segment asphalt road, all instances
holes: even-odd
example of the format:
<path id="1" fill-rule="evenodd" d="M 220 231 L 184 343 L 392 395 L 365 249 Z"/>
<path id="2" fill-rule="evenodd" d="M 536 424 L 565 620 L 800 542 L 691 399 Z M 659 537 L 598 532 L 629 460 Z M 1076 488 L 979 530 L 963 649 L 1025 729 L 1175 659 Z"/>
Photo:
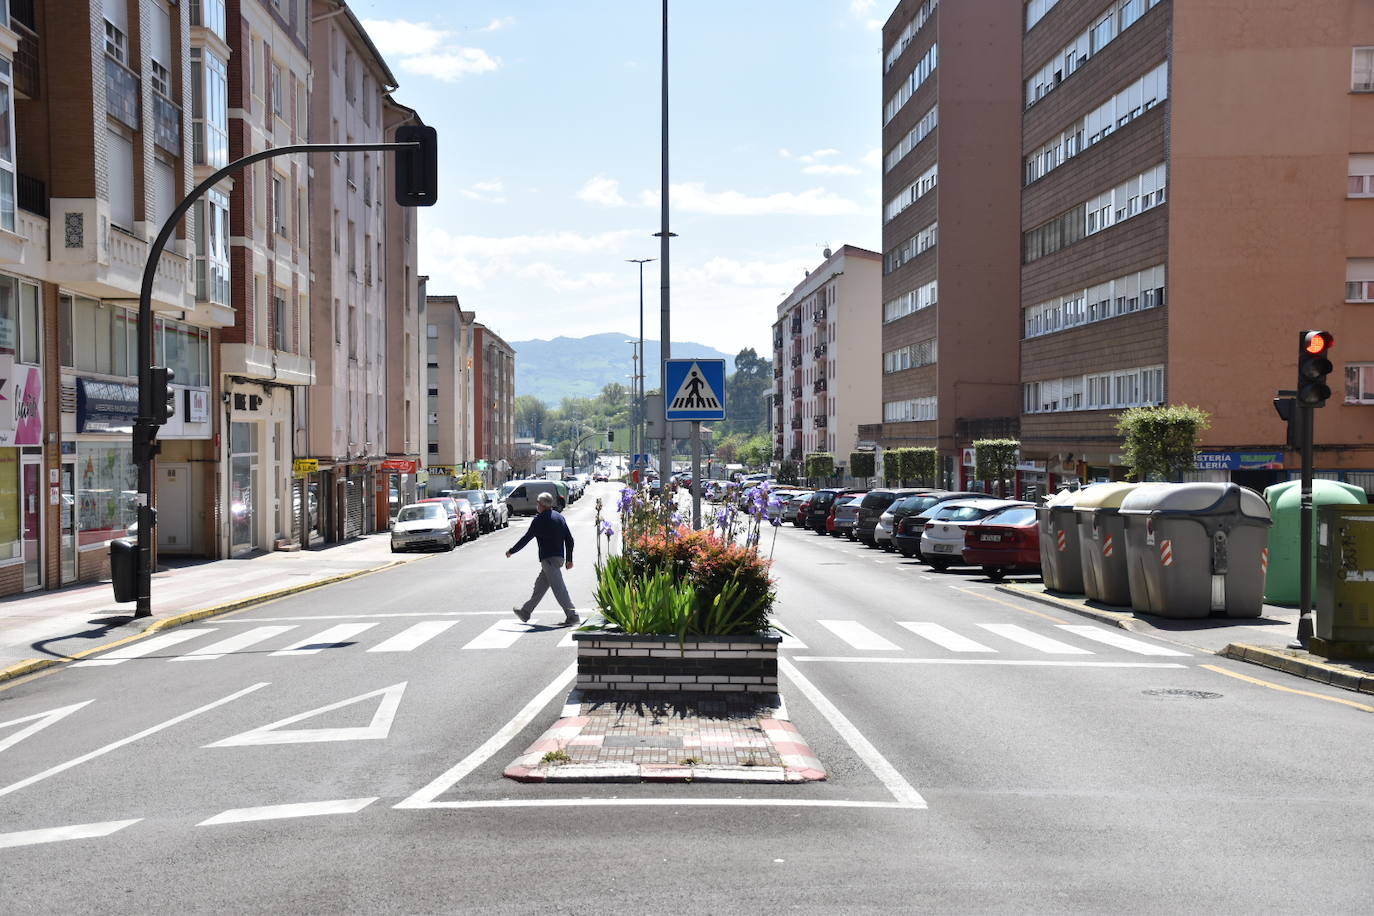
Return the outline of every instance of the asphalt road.
<path id="1" fill-rule="evenodd" d="M 7 912 L 625 912 L 1152 912 L 1361 911 L 1374 896 L 1374 765 L 1368 752 L 1374 716 L 1351 705 L 1367 698 L 1196 652 L 1007 597 L 973 574 L 937 574 L 914 562 L 784 526 L 774 547 L 781 624 L 789 631 L 781 682 L 789 713 L 830 771 L 827 782 L 786 786 L 513 784 L 500 771 L 560 714 L 575 657 L 565 628 L 519 626 L 508 609 L 526 595 L 535 571 L 534 550 L 503 558 L 525 522 L 507 530 L 430 559 L 166 632 L 167 641 L 138 656 L 101 655 L 0 689 L 0 897 Z M 616 488 L 605 485 L 567 512 L 580 543 L 569 586 L 580 601 L 592 592 L 594 495 L 612 501 Z M 549 597 L 536 623 L 562 616 Z"/>

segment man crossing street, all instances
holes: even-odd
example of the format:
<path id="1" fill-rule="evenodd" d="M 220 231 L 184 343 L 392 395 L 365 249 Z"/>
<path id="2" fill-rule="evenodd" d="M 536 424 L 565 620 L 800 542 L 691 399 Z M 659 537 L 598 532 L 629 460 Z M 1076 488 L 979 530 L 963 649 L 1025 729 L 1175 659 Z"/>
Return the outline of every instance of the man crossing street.
<path id="1" fill-rule="evenodd" d="M 523 622 L 528 622 L 532 613 L 551 587 L 555 598 L 566 615 L 564 625 L 574 625 L 582 621 L 569 595 L 562 574 L 564 569 L 572 570 L 574 541 L 564 517 L 553 509 L 553 496 L 546 492 L 537 496 L 538 511 L 525 534 L 506 554 L 508 558 L 520 550 L 533 538 L 537 541 L 540 568 L 530 597 L 522 606 L 514 607 L 513 612 Z"/>

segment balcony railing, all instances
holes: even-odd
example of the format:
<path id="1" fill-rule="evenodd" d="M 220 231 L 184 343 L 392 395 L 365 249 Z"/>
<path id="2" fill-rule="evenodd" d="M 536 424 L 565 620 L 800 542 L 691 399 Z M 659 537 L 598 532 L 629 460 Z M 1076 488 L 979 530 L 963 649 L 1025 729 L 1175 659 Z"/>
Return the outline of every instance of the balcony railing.
<path id="1" fill-rule="evenodd" d="M 19 208 L 44 217 L 49 216 L 48 198 L 45 183 L 37 179 L 19 172 L 16 176 L 16 192 L 17 204 Z"/>
<path id="2" fill-rule="evenodd" d="M 801 429 L 803 425 L 803 419 L 799 416 L 795 416 L 797 417 L 793 417 L 790 424 L 792 429 Z"/>
<path id="3" fill-rule="evenodd" d="M 773 374 L 775 379 L 780 379 L 783 374 L 783 369 L 780 364 L 775 366 Z"/>
<path id="4" fill-rule="evenodd" d="M 140 126 L 139 115 L 140 80 L 136 74 L 106 54 L 105 65 L 107 87 L 106 94 L 106 112 L 132 129 L 137 130 Z"/>
<path id="5" fill-rule="evenodd" d="M 800 335 L 802 331 L 802 325 L 801 316 L 798 316 L 791 321 L 791 331 L 792 335 Z"/>
<path id="6" fill-rule="evenodd" d="M 784 448 L 780 445 L 774 449 L 774 459 L 779 461 L 783 460 L 784 456 Z"/>
<path id="7" fill-rule="evenodd" d="M 813 385 L 813 393 L 819 393 L 827 390 L 827 380 L 824 378 L 820 378 L 815 381 Z"/>
<path id="8" fill-rule="evenodd" d="M 783 346 L 783 336 L 776 336 L 773 340 L 773 345 L 775 350 L 780 350 Z"/>
<path id="9" fill-rule="evenodd" d="M 819 428 L 825 428 L 828 424 L 828 419 L 826 415 L 822 414 L 814 417 L 814 425 Z"/>
<path id="10" fill-rule="evenodd" d="M 802 395 L 802 386 L 793 386 L 791 389 L 792 400 L 797 400 L 801 399 Z"/>
<path id="11" fill-rule="evenodd" d="M 168 152 L 178 156 L 182 155 L 182 112 L 180 107 L 159 92 L 153 92 L 154 142 Z"/>
<path id="12" fill-rule="evenodd" d="M 798 447 L 793 447 L 790 452 L 790 458 L 793 460 L 801 460 L 802 456 L 802 448 Z"/>
<path id="13" fill-rule="evenodd" d="M 819 324 L 824 322 L 827 316 L 827 312 L 825 308 L 820 308 L 815 311 L 813 317 L 814 323 Z"/>
<path id="14" fill-rule="evenodd" d="M 790 364 L 793 368 L 800 367 L 802 364 L 802 357 L 799 355 L 794 355 L 791 359 Z"/>
<path id="15" fill-rule="evenodd" d="M 13 61 L 13 79 L 15 91 L 29 99 L 38 99 L 40 92 L 40 84 L 39 80 L 40 62 L 39 46 L 33 16 L 32 0 L 11 0 L 10 5 L 11 28 L 19 35 L 19 45 Z M 20 5 L 26 7 L 21 14 Z"/>
<path id="16" fill-rule="evenodd" d="M 819 359 L 826 355 L 828 351 L 828 344 L 821 344 L 813 348 L 813 358 Z"/>

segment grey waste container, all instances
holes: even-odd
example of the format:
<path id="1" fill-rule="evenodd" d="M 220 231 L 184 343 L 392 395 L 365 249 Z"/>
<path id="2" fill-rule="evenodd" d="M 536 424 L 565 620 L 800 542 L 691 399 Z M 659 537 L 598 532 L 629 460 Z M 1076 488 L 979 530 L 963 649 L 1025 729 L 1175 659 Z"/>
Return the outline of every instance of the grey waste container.
<path id="1" fill-rule="evenodd" d="M 1262 612 L 1267 553 L 1267 530 L 1271 524 L 1269 507 L 1257 492 L 1233 483 L 1188 483 L 1139 488 L 1126 496 L 1119 511 L 1125 522 L 1130 605 L 1136 610 L 1173 618 L 1205 617 L 1212 613 L 1232 617 L 1259 617 Z"/>
<path id="2" fill-rule="evenodd" d="M 1124 522 L 1118 511 L 1124 499 L 1137 488 L 1159 484 L 1113 482 L 1095 485 L 1076 501 L 1075 510 L 1079 530 L 1084 593 L 1088 598 L 1112 605 L 1125 606 L 1130 605 L 1130 595 Z"/>
<path id="3" fill-rule="evenodd" d="M 138 551 L 136 540 L 125 538 L 110 540 L 109 550 L 111 573 L 115 602 L 135 601 L 137 597 L 137 575 Z"/>
<path id="4" fill-rule="evenodd" d="M 1084 585 L 1080 557 L 1080 538 L 1073 507 L 1081 495 L 1089 492 L 1090 487 L 1076 490 L 1063 490 L 1049 498 L 1044 505 L 1037 508 L 1039 526 L 1039 548 L 1043 580 L 1046 588 L 1069 594 L 1082 594 Z"/>

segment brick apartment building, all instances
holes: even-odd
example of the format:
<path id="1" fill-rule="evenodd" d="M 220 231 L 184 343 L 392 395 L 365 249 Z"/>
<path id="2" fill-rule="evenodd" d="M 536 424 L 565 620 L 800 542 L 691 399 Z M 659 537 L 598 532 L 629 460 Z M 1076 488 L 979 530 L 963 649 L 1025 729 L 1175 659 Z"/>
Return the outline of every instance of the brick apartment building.
<path id="1" fill-rule="evenodd" d="M 474 418 L 475 312 L 463 310 L 457 295 L 427 295 L 426 314 L 426 465 L 429 469 L 427 485 L 430 493 L 453 486 L 470 462 L 476 461 Z"/>
<path id="2" fill-rule="evenodd" d="M 507 480 L 514 461 L 514 379 L 515 351 L 505 340 L 481 323 L 474 325 L 473 360 L 473 418 L 475 458 L 487 464 L 483 472 L 488 484 L 497 485 Z"/>

